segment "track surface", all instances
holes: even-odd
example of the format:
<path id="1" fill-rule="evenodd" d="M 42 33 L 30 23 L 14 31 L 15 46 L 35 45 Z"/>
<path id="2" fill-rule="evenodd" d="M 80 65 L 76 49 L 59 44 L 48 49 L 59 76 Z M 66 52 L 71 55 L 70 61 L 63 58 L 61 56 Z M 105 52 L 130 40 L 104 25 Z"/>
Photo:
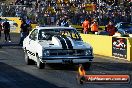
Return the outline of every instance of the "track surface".
<path id="1" fill-rule="evenodd" d="M 76 80 L 77 70 L 77 66 L 73 66 L 55 65 L 46 65 L 46 69 L 37 69 L 36 65 L 26 65 L 24 59 L 24 54 L 21 46 L 6 46 L 1 48 L 0 49 L 0 88 L 132 88 L 132 82 L 131 82 L 128 84 L 89 84 L 79 85 Z M 107 57 L 103 57 L 95 56 L 94 61 L 91 67 L 91 70 L 86 72 L 88 73 L 86 74 L 129 74 L 131 77 L 132 75 L 132 63 L 128 63 L 127 61 L 121 60 L 109 60 L 111 59 Z M 19 39 L 19 37 L 15 38 L 17 37 L 15 35 L 11 35 L 12 41 L 12 43 L 18 43 Z M 3 37 L 0 41 L 0 44 L 4 44 L 4 42 Z"/>
<path id="2" fill-rule="evenodd" d="M 77 66 L 73 66 L 55 65 L 46 65 L 46 69 L 37 69 L 36 65 L 25 65 L 24 56 L 23 50 L 19 47 L 18 46 L 16 47 L 4 47 L 0 49 L 0 88 L 97 88 L 95 87 L 102 88 L 106 88 L 107 85 L 107 88 L 130 88 L 132 87 L 132 83 L 131 82 L 128 84 L 87 84 L 81 85 L 77 84 L 76 78 L 77 70 Z M 116 61 L 110 60 L 106 58 L 99 57 L 95 57 L 95 58 L 90 71 L 87 71 L 87 74 L 128 74 L 132 75 L 132 64 L 125 61 Z"/>

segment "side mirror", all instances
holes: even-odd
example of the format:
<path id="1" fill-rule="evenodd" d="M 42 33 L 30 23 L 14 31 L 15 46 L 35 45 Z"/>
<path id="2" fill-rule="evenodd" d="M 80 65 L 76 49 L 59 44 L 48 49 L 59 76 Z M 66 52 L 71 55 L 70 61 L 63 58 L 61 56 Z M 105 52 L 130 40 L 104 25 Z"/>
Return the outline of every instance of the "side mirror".
<path id="1" fill-rule="evenodd" d="M 38 37 L 34 37 L 31 39 L 35 41 L 37 38 Z"/>
<path id="2" fill-rule="evenodd" d="M 29 38 L 32 39 L 32 36 L 30 34 Z"/>

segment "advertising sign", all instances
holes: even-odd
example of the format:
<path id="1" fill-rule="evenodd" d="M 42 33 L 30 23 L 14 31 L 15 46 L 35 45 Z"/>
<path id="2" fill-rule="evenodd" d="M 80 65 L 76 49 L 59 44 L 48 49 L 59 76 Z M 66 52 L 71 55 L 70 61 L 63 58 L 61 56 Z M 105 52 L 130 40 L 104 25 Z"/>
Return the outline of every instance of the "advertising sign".
<path id="1" fill-rule="evenodd" d="M 127 59 L 127 39 L 123 38 L 119 38 L 113 37 L 112 40 L 112 56 L 118 57 L 121 58 Z"/>
<path id="2" fill-rule="evenodd" d="M 1 19 L 1 22 L 4 23 L 6 18 L 8 23 L 9 21 L 10 27 L 11 32 L 13 32 L 19 33 L 20 32 L 20 28 L 21 22 L 19 17 L 1 17 L 2 21 Z"/>

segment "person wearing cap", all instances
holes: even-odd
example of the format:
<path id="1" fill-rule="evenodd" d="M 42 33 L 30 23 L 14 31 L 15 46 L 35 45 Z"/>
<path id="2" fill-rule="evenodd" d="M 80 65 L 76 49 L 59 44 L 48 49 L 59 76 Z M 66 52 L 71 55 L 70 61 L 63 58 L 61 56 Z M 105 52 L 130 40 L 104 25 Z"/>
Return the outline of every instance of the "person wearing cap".
<path id="1" fill-rule="evenodd" d="M 5 22 L 3 24 L 4 33 L 5 37 L 5 41 L 9 40 L 9 42 L 11 42 L 10 33 L 10 26 L 9 21 L 8 23 L 6 18 L 5 17 Z"/>

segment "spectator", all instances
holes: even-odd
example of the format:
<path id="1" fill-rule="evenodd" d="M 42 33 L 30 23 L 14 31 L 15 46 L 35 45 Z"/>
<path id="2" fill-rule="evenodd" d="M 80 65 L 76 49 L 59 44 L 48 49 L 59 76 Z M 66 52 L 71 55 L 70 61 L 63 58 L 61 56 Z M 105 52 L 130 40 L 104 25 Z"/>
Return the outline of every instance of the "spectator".
<path id="1" fill-rule="evenodd" d="M 65 19 L 61 22 L 61 26 L 68 27 L 69 27 L 69 22 L 68 24 L 67 19 Z"/>
<path id="2" fill-rule="evenodd" d="M 6 18 L 4 24 L 3 22 L 3 26 L 5 37 L 5 41 L 9 40 L 9 42 L 11 42 L 10 33 L 10 26 L 9 21 L 8 23 Z M 8 39 L 7 40 L 7 38 L 8 38 Z"/>
<path id="3" fill-rule="evenodd" d="M 37 20 L 37 22 L 41 20 L 42 17 L 38 14 L 38 16 L 35 16 L 37 12 L 41 14 L 42 15 L 46 14 L 49 16 L 44 16 L 47 18 L 43 21 L 45 21 L 45 24 L 52 24 L 57 21 L 55 20 L 59 18 L 62 16 L 67 15 L 70 19 L 72 23 L 72 24 L 76 25 L 80 24 L 79 25 L 83 23 L 85 19 L 84 18 L 98 18 L 98 20 L 99 24 L 103 26 L 103 25 L 107 25 L 110 19 L 115 24 L 119 22 L 124 21 L 131 22 L 131 6 L 130 6 L 128 1 L 127 0 L 123 0 L 124 4 L 125 3 L 127 4 L 121 5 L 117 2 L 114 2 L 119 4 L 110 6 L 109 4 L 110 3 L 105 0 L 101 0 L 100 3 L 100 9 L 98 8 L 99 4 L 96 0 L 90 0 L 89 1 L 88 3 L 91 4 L 93 3 L 90 1 L 93 1 L 96 6 L 97 6 L 96 10 L 92 11 L 87 10 L 87 9 L 85 6 L 88 0 L 86 2 L 80 2 L 77 0 L 72 1 L 72 0 L 66 4 L 67 3 L 63 0 L 65 2 L 58 2 L 55 0 L 14 0 L 16 1 L 15 4 L 18 5 L 17 7 L 15 6 L 6 5 L 5 3 L 1 3 L 0 14 L 0 16 L 4 17 L 8 16 L 9 17 L 19 16 L 18 17 L 28 16 L 30 15 L 33 21 L 34 19 L 36 23 Z M 30 8 L 29 4 L 33 4 L 32 5 Z M 28 9 L 32 9 L 31 13 L 30 10 Z M 44 4 L 42 6 L 42 3 L 46 3 Z M 56 16 L 53 18 L 54 14 Z M 27 5 L 26 8 L 25 7 L 25 5 Z M 18 8 L 17 9 L 17 10 L 14 9 Z M 89 22 L 91 22 L 89 19 Z M 27 3 L 24 2 L 26 1 Z M 35 3 L 33 2 L 36 1 Z M 24 7 L 25 9 L 23 9 Z M 43 8 L 44 7 L 46 8 Z M 36 17 L 36 20 L 35 19 Z"/>
<path id="4" fill-rule="evenodd" d="M 28 25 L 28 29 L 27 36 L 28 34 L 30 33 L 28 32 L 32 30 L 31 21 L 27 16 L 26 23 Z"/>
<path id="5" fill-rule="evenodd" d="M 55 17 L 53 15 L 51 18 L 51 24 L 53 25 L 55 22 Z"/>
<path id="6" fill-rule="evenodd" d="M 90 30 L 90 23 L 87 18 L 86 18 L 82 25 L 83 29 L 83 33 L 85 34 L 88 34 Z"/>
<path id="7" fill-rule="evenodd" d="M 61 26 L 62 21 L 63 21 L 61 17 L 57 22 L 57 25 Z"/>
<path id="8" fill-rule="evenodd" d="M 29 26 L 23 18 L 21 21 L 22 22 L 20 27 L 21 29 L 20 34 L 21 32 L 21 36 L 20 40 L 19 45 L 23 45 L 23 41 L 25 37 L 26 39 L 27 34 L 28 36 L 29 31 L 28 27 L 29 29 Z"/>
<path id="9" fill-rule="evenodd" d="M 41 2 L 40 0 L 36 0 L 35 7 L 36 11 L 40 12 L 39 11 L 39 10 Z"/>
<path id="10" fill-rule="evenodd" d="M 109 34 L 109 36 L 113 36 L 115 34 L 116 30 L 116 29 L 111 21 L 110 20 L 107 26 L 106 24 L 106 30 Z"/>
<path id="11" fill-rule="evenodd" d="M 91 30 L 92 34 L 95 34 L 95 32 L 98 32 L 98 25 L 96 21 L 95 20 L 91 26 Z"/>

